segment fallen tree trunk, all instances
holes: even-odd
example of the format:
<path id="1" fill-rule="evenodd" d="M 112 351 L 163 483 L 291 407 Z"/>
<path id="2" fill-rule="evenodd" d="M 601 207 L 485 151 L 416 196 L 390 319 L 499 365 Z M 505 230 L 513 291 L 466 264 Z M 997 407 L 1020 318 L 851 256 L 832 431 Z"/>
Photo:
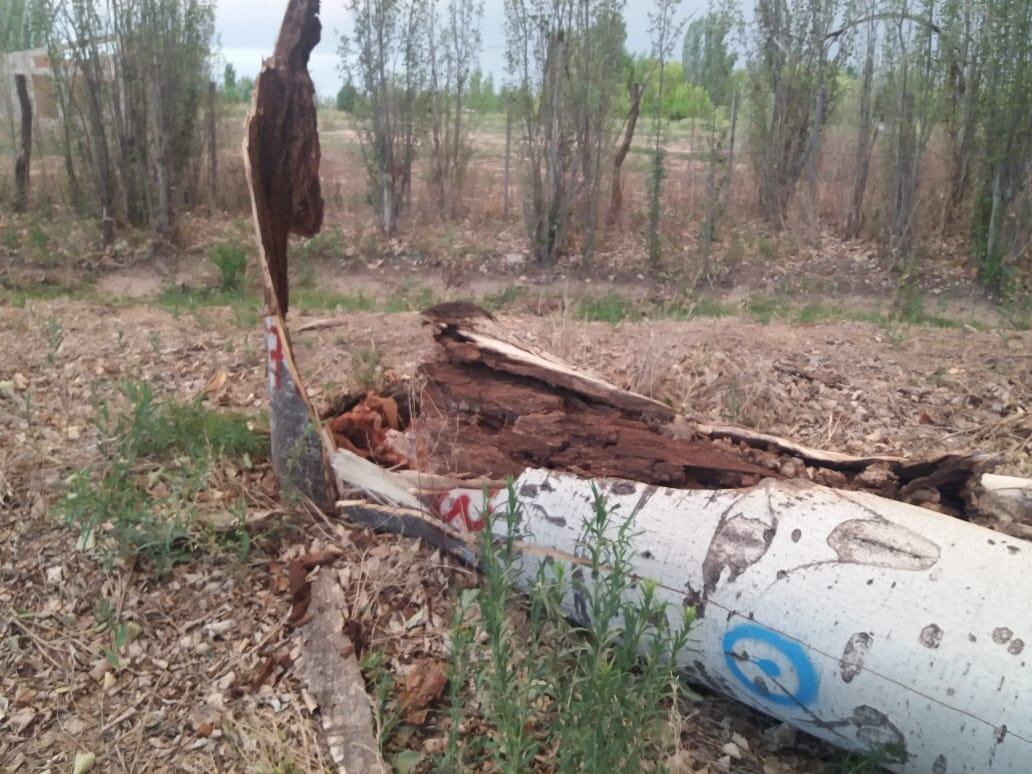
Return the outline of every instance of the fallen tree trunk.
<path id="1" fill-rule="evenodd" d="M 689 607 L 695 613 L 688 644 L 675 658 L 687 677 L 843 748 L 883 754 L 887 766 L 898 771 L 1026 771 L 1032 752 L 1032 675 L 1026 663 L 1032 620 L 1025 605 L 1011 606 L 1007 598 L 1026 599 L 1032 592 L 1032 545 L 918 508 L 861 492 L 844 492 L 803 482 L 770 480 L 738 491 L 684 491 L 619 480 L 600 484 L 609 504 L 634 517 L 635 574 L 654 584 L 676 626 Z M 585 520 L 594 518 L 593 493 L 588 481 L 568 474 L 529 469 L 513 484 L 521 500 L 519 585 L 532 584 L 542 564 L 563 563 L 568 575 L 585 562 L 581 540 Z M 472 490 L 458 490 L 438 496 L 432 509 L 342 504 L 342 513 L 372 526 L 414 531 L 442 546 L 461 544 L 462 525 L 484 525 L 484 512 L 507 508 L 508 491 L 484 495 Z M 571 592 L 563 601 L 565 613 L 583 622 L 584 612 Z M 456 553 L 476 558 L 472 536 Z"/>

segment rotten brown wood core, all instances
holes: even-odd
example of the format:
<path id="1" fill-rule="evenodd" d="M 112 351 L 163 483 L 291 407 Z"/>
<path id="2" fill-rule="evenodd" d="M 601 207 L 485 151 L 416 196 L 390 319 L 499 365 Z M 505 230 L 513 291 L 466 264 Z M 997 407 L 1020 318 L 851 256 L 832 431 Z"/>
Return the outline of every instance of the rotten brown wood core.
<path id="1" fill-rule="evenodd" d="M 964 517 L 979 475 L 996 460 L 984 455 L 948 455 L 928 460 L 850 457 L 808 449 L 750 431 L 699 425 L 655 401 L 617 388 L 592 375 L 519 343 L 489 316 L 465 304 L 441 305 L 424 313 L 428 323 L 436 329 L 436 358 L 420 366 L 418 387 L 395 384 L 387 392 L 408 415 L 400 425 L 405 441 L 389 441 L 412 469 L 427 473 L 498 479 L 535 467 L 566 471 L 586 477 L 621 478 L 654 485 L 682 488 L 736 488 L 754 485 L 764 478 L 803 478 L 831 487 L 866 491 Z M 355 411 L 362 397 L 336 404 L 342 413 Z M 370 447 L 382 446 L 381 436 Z M 383 452 L 367 455 L 375 461 Z"/>
<path id="2" fill-rule="evenodd" d="M 287 8 L 273 55 L 265 62 L 255 85 L 255 100 L 247 128 L 246 152 L 257 223 L 272 284 L 272 293 L 266 288 L 266 310 L 286 315 L 288 309 L 287 246 L 289 234 L 313 237 L 321 228 L 324 204 L 321 194 L 319 174 L 320 153 L 314 86 L 307 69 L 308 60 L 321 35 L 318 0 L 291 0 Z"/>

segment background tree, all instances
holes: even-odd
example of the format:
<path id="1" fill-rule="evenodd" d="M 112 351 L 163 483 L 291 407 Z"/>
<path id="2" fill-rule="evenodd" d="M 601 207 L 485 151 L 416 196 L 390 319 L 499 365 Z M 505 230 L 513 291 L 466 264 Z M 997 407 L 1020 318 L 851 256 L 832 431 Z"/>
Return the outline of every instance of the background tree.
<path id="1" fill-rule="evenodd" d="M 457 218 L 466 171 L 472 152 L 469 141 L 469 127 L 465 112 L 471 74 L 474 70 L 480 46 L 480 22 L 484 8 L 478 0 L 444 0 L 443 18 L 439 19 L 439 8 L 431 6 L 428 29 L 429 77 L 430 99 L 429 144 L 430 183 L 438 198 L 441 213 L 448 218 Z"/>
<path id="2" fill-rule="evenodd" d="M 728 50 L 729 36 L 733 27 L 733 16 L 728 12 L 709 11 L 706 15 L 692 21 L 687 27 L 683 39 L 682 62 L 684 80 L 703 88 L 714 105 L 729 105 L 732 91 L 732 75 L 737 58 L 737 54 Z"/>
<path id="3" fill-rule="evenodd" d="M 647 244 L 649 262 L 654 268 L 659 265 L 662 250 L 660 229 L 662 208 L 662 188 L 665 172 L 663 137 L 663 112 L 661 108 L 654 116 L 653 131 L 653 148 L 648 185 L 648 211 Z M 650 31 L 652 39 L 653 55 L 657 62 L 657 97 L 659 105 L 663 105 L 666 83 L 666 66 L 680 32 L 676 19 L 676 15 L 680 0 L 656 0 L 654 11 L 650 13 Z"/>
<path id="4" fill-rule="evenodd" d="M 757 0 L 755 6 L 756 36 L 749 66 L 750 132 L 754 171 L 756 175 L 760 210 L 764 218 L 775 228 L 782 228 L 797 184 L 809 161 L 819 148 L 821 131 L 831 113 L 830 106 L 834 101 L 840 60 L 845 54 L 849 31 L 828 37 L 836 28 L 842 10 L 838 0 Z"/>
<path id="5" fill-rule="evenodd" d="M 979 277 L 997 293 L 1006 290 L 1011 267 L 1022 258 L 1027 259 L 1032 243 L 1029 234 L 1028 184 L 1032 173 L 1032 36 L 1032 4 L 1024 0 L 986 0 L 984 27 L 984 87 L 981 91 L 982 136 L 984 145 L 978 170 L 978 179 L 974 205 L 972 246 Z M 1027 195 L 1023 217 L 1014 217 L 1014 206 L 1022 194 Z"/>
<path id="6" fill-rule="evenodd" d="M 363 95 L 357 115 L 370 188 L 370 198 L 378 214 L 382 232 L 393 235 L 406 208 L 411 190 L 412 170 L 426 114 L 427 57 L 425 32 L 429 22 L 429 9 L 425 0 L 347 0 L 354 24 L 352 39 L 342 38 L 340 50 L 344 70 L 358 83 Z"/>

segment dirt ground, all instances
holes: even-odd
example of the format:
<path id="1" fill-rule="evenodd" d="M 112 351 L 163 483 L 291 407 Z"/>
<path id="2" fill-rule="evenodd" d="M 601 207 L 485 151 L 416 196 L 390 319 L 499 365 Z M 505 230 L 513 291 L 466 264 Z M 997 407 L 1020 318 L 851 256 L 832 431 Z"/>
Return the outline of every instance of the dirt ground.
<path id="1" fill-rule="evenodd" d="M 243 561 L 218 550 L 180 565 L 163 581 L 126 565 L 104 566 L 76 546 L 76 535 L 51 513 L 70 474 L 96 460 L 98 436 L 90 420 L 97 395 L 113 396 L 121 379 L 147 380 L 160 396 L 198 396 L 220 370 L 229 376 L 217 399 L 221 405 L 258 416 L 264 404 L 262 333 L 238 324 L 229 309 L 215 307 L 177 316 L 139 301 L 113 304 L 58 299 L 0 308 L 6 355 L 0 365 L 0 722 L 0 771 L 71 770 L 76 753 L 92 752 L 101 771 L 320 771 L 332 768 L 306 693 L 290 666 L 300 647 L 297 633 L 284 623 L 291 609 L 284 568 L 294 557 L 329 546 L 341 547 L 357 578 L 377 578 L 369 624 L 372 644 L 386 647 L 396 668 L 433 647 L 431 631 L 395 631 L 391 623 L 412 593 L 430 596 L 446 611 L 454 584 L 470 583 L 468 572 L 409 540 L 374 536 L 278 503 L 274 490 L 253 496 L 248 510 L 264 519 L 253 549 Z M 816 446 L 859 452 L 925 453 L 981 449 L 1001 455 L 999 472 L 1032 476 L 1032 332 L 892 326 L 853 322 L 809 325 L 761 324 L 736 318 L 610 324 L 577 322 L 559 313 L 502 317 L 540 346 L 601 373 L 618 384 L 662 399 L 693 415 L 760 428 Z M 334 326 L 293 336 L 308 388 L 318 404 L 351 385 L 355 352 L 376 352 L 374 361 L 402 376 L 411 372 L 431 341 L 417 314 L 361 312 L 335 318 Z M 777 725 L 718 697 L 703 697 L 681 728 L 691 771 L 727 771 L 722 748 L 738 732 L 749 744 L 731 770 L 757 772 L 844 770 L 831 750 L 802 736 L 786 741 Z M 136 626 L 117 669 L 104 658 L 110 635 L 95 623 L 100 598 Z M 267 659 L 287 654 L 284 668 L 255 688 L 255 676 Z"/>

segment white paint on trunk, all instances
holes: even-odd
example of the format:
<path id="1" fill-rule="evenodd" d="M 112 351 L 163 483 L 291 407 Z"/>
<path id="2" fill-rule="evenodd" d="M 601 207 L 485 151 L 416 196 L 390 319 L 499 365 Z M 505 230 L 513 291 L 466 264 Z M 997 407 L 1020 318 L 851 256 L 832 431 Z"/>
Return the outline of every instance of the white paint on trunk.
<path id="1" fill-rule="evenodd" d="M 690 491 L 657 488 L 629 481 L 599 484 L 620 515 L 635 514 L 635 568 L 640 576 L 657 582 L 675 617 L 689 604 L 697 611 L 691 639 L 677 661 L 693 679 L 839 746 L 863 750 L 887 748 L 901 754 L 890 768 L 908 772 L 1030 772 L 1032 763 L 1032 646 L 1032 544 L 952 518 L 869 494 L 833 490 L 803 482 L 767 482 L 748 490 Z M 582 522 L 594 514 L 590 483 L 571 475 L 529 470 L 516 483 L 523 505 L 522 540 L 549 552 L 526 551 L 521 562 L 522 580 L 531 579 L 545 556 L 584 555 L 579 543 Z M 506 492 L 495 494 L 492 507 L 505 508 Z M 576 618 L 578 605 L 570 598 L 568 612 Z"/>

